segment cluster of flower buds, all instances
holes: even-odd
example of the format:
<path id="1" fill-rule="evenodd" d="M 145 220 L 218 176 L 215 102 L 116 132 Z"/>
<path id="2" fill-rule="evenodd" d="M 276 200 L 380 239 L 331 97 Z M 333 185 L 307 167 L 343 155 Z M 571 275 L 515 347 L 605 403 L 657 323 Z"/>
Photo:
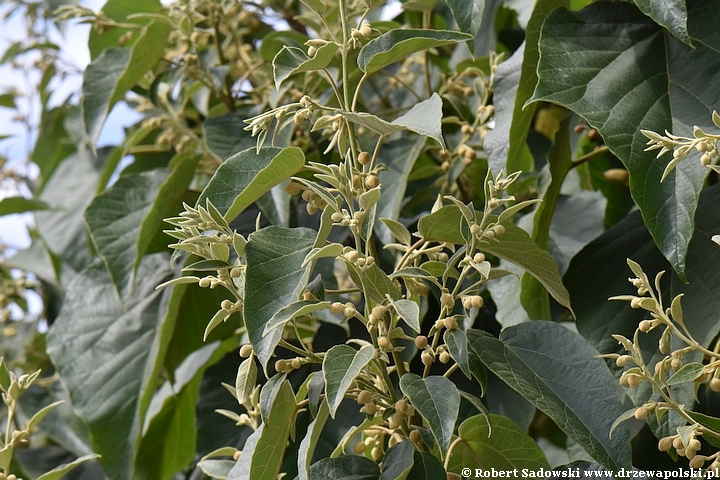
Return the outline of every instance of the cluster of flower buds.
<path id="1" fill-rule="evenodd" d="M 720 134 L 710 134 L 695 126 L 693 129 L 693 138 L 674 135 L 667 131 L 664 136 L 652 131 L 640 130 L 649 140 L 645 151 L 660 150 L 657 156 L 658 158 L 664 154 L 674 150 L 672 159 L 667 166 L 663 174 L 662 180 L 675 168 L 678 163 L 689 155 L 694 150 L 701 154 L 700 159 L 701 164 L 706 167 L 719 171 L 720 167 L 714 165 L 719 155 L 718 150 L 720 139 Z M 713 110 L 712 119 L 716 127 L 720 128 L 720 115 Z"/>

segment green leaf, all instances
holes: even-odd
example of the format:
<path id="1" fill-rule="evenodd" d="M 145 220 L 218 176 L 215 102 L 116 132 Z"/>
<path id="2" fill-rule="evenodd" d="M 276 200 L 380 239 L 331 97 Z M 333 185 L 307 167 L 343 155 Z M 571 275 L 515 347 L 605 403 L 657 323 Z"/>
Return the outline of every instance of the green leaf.
<path id="1" fill-rule="evenodd" d="M 16 109 L 15 100 L 16 96 L 12 94 L 6 93 L 4 94 L 0 94 L 0 107 L 4 107 L 12 109 Z"/>
<path id="2" fill-rule="evenodd" d="M 311 466 L 309 477 L 313 480 L 379 480 L 380 476 L 380 469 L 372 460 L 358 455 L 344 455 L 336 458 L 326 458 L 317 462 Z"/>
<path id="3" fill-rule="evenodd" d="M 139 32 L 131 47 L 123 48 L 108 48 L 86 68 L 83 77 L 83 91 L 81 102 L 84 131 L 92 143 L 96 143 L 103 125 L 112 108 L 143 76 L 149 70 L 162 58 L 171 28 L 167 23 L 152 21 Z"/>
<path id="4" fill-rule="evenodd" d="M 403 130 L 407 130 L 435 139 L 445 151 L 446 147 L 442 134 L 441 122 L 442 118 L 442 99 L 434 92 L 430 98 L 415 105 L 406 113 L 392 122 L 387 122 L 374 115 L 361 112 L 357 113 L 338 110 L 334 111 L 342 115 L 351 122 L 367 128 L 381 135 L 386 135 Z M 400 158 L 406 162 L 405 170 L 411 168 L 422 146 L 417 146 L 409 154 Z M 400 174 L 407 178 L 410 172 Z"/>
<path id="5" fill-rule="evenodd" d="M 462 441 L 457 444 L 453 452 L 448 468 L 450 472 L 460 473 L 463 468 L 468 466 L 485 471 L 500 470 L 526 469 L 536 471 L 550 468 L 544 453 L 535 440 L 526 433 L 515 423 L 507 417 L 499 415 L 491 415 L 492 432 L 486 418 L 481 415 L 476 415 L 464 421 L 459 427 L 458 434 Z"/>
<path id="6" fill-rule="evenodd" d="M 309 39 L 307 35 L 291 30 L 280 30 L 271 32 L 263 37 L 259 50 L 260 55 L 266 62 L 271 63 L 275 57 L 283 47 L 288 46 L 302 48 L 307 40 Z"/>
<path id="7" fill-rule="evenodd" d="M 471 374 L 468 349 L 467 344 L 467 339 L 464 331 L 458 328 L 450 330 L 446 330 L 443 337 L 444 341 L 448 348 L 448 351 L 453 359 L 458 365 L 462 372 L 469 378 L 471 378 Z"/>
<path id="8" fill-rule="evenodd" d="M 426 452 L 416 451 L 414 454 L 414 465 L 407 478 L 414 480 L 433 480 L 446 478 L 447 474 L 440 460 L 430 453 Z"/>
<path id="9" fill-rule="evenodd" d="M 404 480 L 407 478 L 414 478 L 408 476 L 414 464 L 414 458 L 415 446 L 411 441 L 405 440 L 394 445 L 388 449 L 383 459 L 383 466 L 381 476 L 381 480 Z"/>
<path id="10" fill-rule="evenodd" d="M 509 219 L 501 223 L 507 231 L 501 236 L 497 237 L 497 241 L 488 241 L 480 243 L 480 249 L 486 252 L 519 265 L 527 272 L 538 280 L 560 304 L 570 309 L 569 294 L 562 283 L 556 264 L 548 252 L 540 248 L 524 230 L 513 224 Z M 456 205 L 448 205 L 429 215 L 422 217 L 418 223 L 418 230 L 425 240 L 465 244 L 459 226 L 463 215 Z"/>
<path id="11" fill-rule="evenodd" d="M 52 210 L 38 211 L 35 215 L 38 231 L 50 250 L 59 256 L 76 270 L 81 270 L 91 262 L 83 213 L 93 198 L 99 174 L 93 165 L 95 161 L 90 152 L 86 151 L 66 158 L 56 169 L 52 177 L 46 181 L 40 200 L 51 206 Z"/>
<path id="12" fill-rule="evenodd" d="M 203 140 L 211 151 L 221 160 L 225 160 L 242 151 L 247 150 L 256 146 L 256 139 L 251 136 L 250 132 L 243 130 L 248 125 L 243 121 L 252 115 L 249 108 L 240 108 L 235 113 L 216 116 L 207 119 L 202 123 L 203 133 Z"/>
<path id="13" fill-rule="evenodd" d="M 664 27 L 676 38 L 689 46 L 693 47 L 688 31 L 688 14 L 685 0 L 634 0 L 635 5 L 646 15 L 660 25 Z"/>
<path id="14" fill-rule="evenodd" d="M 80 457 L 68 464 L 62 465 L 54 469 L 39 476 L 37 480 L 59 480 L 65 476 L 68 473 L 81 464 L 89 460 L 100 458 L 100 455 L 96 454 L 91 454 Z"/>
<path id="15" fill-rule="evenodd" d="M 0 216 L 27 212 L 31 211 L 44 210 L 49 208 L 49 206 L 40 200 L 30 199 L 18 196 L 13 197 L 7 197 L 1 200 L 0 201 Z"/>
<path id="16" fill-rule="evenodd" d="M 313 455 L 323 429 L 329 414 L 329 409 L 327 403 L 323 401 L 318 409 L 316 418 L 309 425 L 305 436 L 301 442 L 298 451 L 298 480 L 309 480 L 309 470 Z"/>
<path id="17" fill-rule="evenodd" d="M 41 409 L 33 415 L 29 422 L 28 421 L 27 430 L 31 430 L 53 409 L 59 405 L 63 403 L 62 399 L 61 401 L 57 401 Z"/>
<path id="18" fill-rule="evenodd" d="M 390 295 L 392 299 L 399 299 L 401 295 L 400 291 L 390 278 L 375 264 L 369 267 L 361 268 L 352 263 L 346 262 L 349 274 L 355 284 L 361 287 L 367 298 L 379 303 L 383 303 L 386 299 L 386 295 Z"/>
<path id="19" fill-rule="evenodd" d="M 631 308 L 629 302 L 607 301 L 609 297 L 621 294 L 635 294 L 635 290 L 627 281 L 631 272 L 627 265 L 628 257 L 640 264 L 651 279 L 658 271 L 670 269 L 670 265 L 656 247 L 638 212 L 631 212 L 628 216 L 585 247 L 572 261 L 564 279 L 576 310 L 578 332 L 602 354 L 625 353 L 611 334 L 619 334 L 631 339 L 639 322 L 644 319 L 644 311 Z M 687 264 L 692 280 L 687 285 L 674 274 L 666 274 L 661 285 L 663 298 L 670 299 L 682 294 L 684 324 L 696 340 L 704 347 L 709 347 L 720 329 L 720 299 L 706 293 L 720 290 L 716 266 L 720 260 L 720 251 L 710 238 L 720 227 L 720 219 L 717 214 L 717 206 L 720 201 L 720 188 L 713 186 L 705 189 L 701 195 L 697 211 L 695 232 L 688 251 Z M 660 333 L 659 329 L 639 338 L 646 363 L 651 366 L 664 357 L 657 348 Z M 636 389 L 628 389 L 627 393 L 638 407 L 651 399 L 652 390 L 642 384 Z M 694 401 L 693 388 L 683 390 L 687 385 L 676 385 L 672 390 L 688 408 Z M 675 426 L 663 422 L 662 430 L 654 432 L 659 436 L 675 435 Z M 619 376 L 620 372 L 612 361 L 610 368 Z M 683 419 L 670 417 L 671 421 L 685 424 Z M 593 282 L 587 282 L 587 278 L 593 278 Z"/>
<path id="20" fill-rule="evenodd" d="M 334 418 L 338 408 L 343 399 L 345 394 L 353 383 L 355 379 L 368 364 L 372 360 L 375 353 L 374 347 L 368 345 L 363 347 L 358 350 L 346 345 L 337 345 L 328 350 L 323 361 L 323 373 L 325 380 L 325 384 L 326 396 L 331 416 Z"/>
<path id="21" fill-rule="evenodd" d="M 6 393 L 10 386 L 12 381 L 9 370 L 5 362 L 4 355 L 0 359 L 0 386 Z"/>
<path id="22" fill-rule="evenodd" d="M 60 163 L 64 159 L 76 149 L 73 141 L 69 137 L 65 127 L 65 121 L 72 110 L 68 107 L 63 106 L 50 109 L 43 109 L 38 132 L 38 138 L 30 157 L 31 162 L 37 165 L 40 169 L 41 187 L 50 179 L 55 169 Z"/>
<path id="23" fill-rule="evenodd" d="M 578 335 L 557 323 L 541 321 L 524 323 L 504 329 L 499 340 L 481 331 L 468 330 L 468 347 L 475 351 L 489 369 L 553 420 L 567 435 L 578 443 L 600 464 L 611 470 L 631 467 L 629 433 L 626 426 L 619 428 L 611 441 L 608 435 L 613 421 L 623 413 L 614 379 L 601 359 L 595 357 L 597 352 Z"/>
<path id="24" fill-rule="evenodd" d="M 235 466 L 236 462 L 228 460 L 203 460 L 198 463 L 198 466 L 204 474 L 214 479 L 221 480 L 227 480 L 231 469 Z"/>
<path id="25" fill-rule="evenodd" d="M 697 422 L 702 425 L 716 432 L 720 431 L 720 418 L 712 417 L 699 412 L 695 412 L 691 410 L 686 410 L 686 413 Z M 720 448 L 720 440 L 713 437 L 709 435 L 704 437 L 711 445 L 717 448 Z"/>
<path id="26" fill-rule="evenodd" d="M 119 178 L 116 183 L 102 194 L 95 198 L 86 211 L 85 216 L 91 235 L 99 253 L 106 265 L 120 294 L 124 297 L 131 291 L 137 266 L 153 240 L 162 228 L 162 220 L 177 211 L 183 200 L 187 188 L 194 176 L 199 157 L 187 155 L 177 157 L 177 167 L 171 171 L 160 169 Z"/>
<path id="27" fill-rule="evenodd" d="M 276 55 L 272 62 L 276 89 L 280 89 L 282 82 L 294 74 L 313 71 L 321 70 L 327 67 L 333 59 L 339 48 L 338 44 L 334 42 L 329 42 L 318 48 L 314 56 L 310 58 L 302 48 L 284 46 L 282 50 Z"/>
<path id="28" fill-rule="evenodd" d="M 289 382 L 284 380 L 273 401 L 269 417 L 262 426 L 262 430 L 256 430 L 255 435 L 258 442 L 254 445 L 249 445 L 249 439 L 238 462 L 229 473 L 228 480 L 276 480 L 283 460 L 283 455 L 291 426 L 294 422 L 296 406 L 293 390 Z"/>
<path id="29" fill-rule="evenodd" d="M 428 423 L 439 446 L 443 456 L 447 453 L 459 411 L 460 397 L 456 387 L 450 380 L 441 376 L 431 376 L 424 378 L 412 373 L 406 373 L 400 380 L 400 388 L 415 408 Z"/>
<path id="30" fill-rule="evenodd" d="M 328 308 L 331 304 L 331 302 L 310 300 L 301 300 L 292 303 L 276 312 L 266 325 L 264 330 L 263 335 L 267 335 L 273 330 L 284 325 L 289 321 L 295 318 Z"/>
<path id="31" fill-rule="evenodd" d="M 475 36 L 481 25 L 485 4 L 485 0 L 448 0 L 447 3 L 456 22 L 460 31 Z"/>
<path id="32" fill-rule="evenodd" d="M 692 381 L 703 375 L 704 371 L 704 367 L 703 363 L 693 362 L 685 365 L 671 376 L 667 381 L 667 385 L 671 386 Z"/>
<path id="33" fill-rule="evenodd" d="M 243 406 L 248 402 L 257 383 L 257 368 L 253 354 L 242 362 L 238 369 L 235 385 L 238 403 Z"/>
<path id="34" fill-rule="evenodd" d="M 465 41 L 472 40 L 472 35 L 450 31 L 440 30 L 408 29 L 394 29 L 368 42 L 361 50 L 358 56 L 358 65 L 363 72 L 371 74 L 414 53 L 433 48 L 454 44 Z"/>
<path id="35" fill-rule="evenodd" d="M 112 20 L 119 23 L 134 23 L 140 25 L 147 25 L 150 20 L 146 18 L 137 18 L 133 19 L 129 18 L 131 15 L 139 13 L 158 13 L 163 7 L 159 0 L 108 0 L 103 6 L 101 11 L 106 16 Z M 95 29 L 91 29 L 88 41 L 88 45 L 92 60 L 94 60 L 107 48 L 119 45 L 119 40 L 122 35 L 126 34 L 129 30 L 125 28 L 115 27 L 116 28 Z"/>
<path id="36" fill-rule="evenodd" d="M 147 365 L 155 360 L 150 354 L 163 306 L 161 295 L 154 289 L 169 273 L 167 256 L 163 255 L 145 256 L 138 269 L 138 282 L 135 289 L 124 305 L 119 298 L 111 279 L 102 264 L 94 264 L 73 278 L 66 290 L 62 310 L 48 332 L 47 350 L 69 390 L 74 408 L 86 421 L 92 435 L 94 450 L 102 456 L 99 460 L 108 478 L 125 480 L 130 477 L 135 451 L 135 436 L 140 426 L 139 398 Z"/>
<path id="37" fill-rule="evenodd" d="M 395 301 L 390 299 L 391 303 L 400 317 L 404 320 L 406 324 L 412 328 L 415 332 L 420 333 L 420 309 L 417 303 L 411 300 L 407 300 L 403 299 Z"/>
<path id="38" fill-rule="evenodd" d="M 264 369 L 280 338 L 282 328 L 276 329 L 264 336 L 265 326 L 278 311 L 295 301 L 307 283 L 309 273 L 308 268 L 301 265 L 315 242 L 316 232 L 306 228 L 288 228 L 271 226 L 253 233 L 249 236 L 246 251 L 247 264 L 244 303 L 244 318 L 251 344 Z"/>
<path id="39" fill-rule="evenodd" d="M 274 147 L 268 147 L 262 149 L 258 154 L 254 147 L 241 152 L 231 157 L 221 165 L 203 191 L 196 204 L 204 206 L 207 199 L 221 212 L 226 220 L 230 221 L 236 217 L 249 206 L 276 185 L 289 178 L 304 166 L 304 155 L 298 147 L 288 147 L 283 149 Z"/>
<path id="40" fill-rule="evenodd" d="M 386 226 L 388 231 L 392 234 L 393 237 L 404 245 L 410 246 L 412 242 L 412 238 L 410 233 L 408 229 L 401 223 L 391 219 L 385 218 L 378 219 Z M 390 238 L 389 241 L 385 241 L 384 243 L 392 243 Z"/>
<path id="41" fill-rule="evenodd" d="M 155 393 L 147 411 L 147 418 L 143 430 L 143 435 L 137 448 L 138 452 L 135 461 L 134 478 L 169 480 L 193 460 L 196 452 L 197 431 L 196 418 L 196 409 L 201 381 L 207 368 L 223 358 L 228 352 L 236 348 L 237 342 L 230 339 L 222 345 L 218 342 L 211 343 L 188 355 L 182 363 L 173 373 L 174 382 L 166 381 Z"/>
<path id="42" fill-rule="evenodd" d="M 624 163 L 630 174 L 630 190 L 656 243 L 680 277 L 684 280 L 687 250 L 693 231 L 695 210 L 707 171 L 698 162 L 699 153 L 694 152 L 661 182 L 666 162 L 656 160 L 654 152 L 644 152 L 646 139 L 639 129 L 658 131 L 671 130 L 674 135 L 692 136 L 693 126 L 712 130 L 711 112 L 718 107 L 720 86 L 696 80 L 700 78 L 712 78 L 720 61 L 717 51 L 720 43 L 703 25 L 717 21 L 720 14 L 719 2 L 713 1 L 689 10 L 688 30 L 696 48 L 686 46 L 629 3 L 607 10 L 603 5 L 592 4 L 579 12 L 558 9 L 550 14 L 543 25 L 540 47 L 541 55 L 538 66 L 539 82 L 531 101 L 543 100 L 561 104 L 583 117 L 600 132 L 610 150 Z"/>
<path id="43" fill-rule="evenodd" d="M 494 129 L 487 134 L 485 141 L 485 148 L 488 154 L 488 162 L 493 172 L 499 172 L 501 168 L 510 173 L 520 170 L 526 170 L 531 166 L 523 163 L 523 150 L 526 146 L 526 139 L 537 107 L 535 103 L 525 106 L 526 101 L 531 98 L 538 80 L 536 70 L 539 57 L 538 43 L 542 24 L 548 14 L 555 9 L 562 6 L 568 7 L 568 0 L 541 0 L 536 3 L 527 25 L 524 48 L 518 49 L 514 55 L 499 66 L 495 74 L 494 99 L 496 124 Z"/>

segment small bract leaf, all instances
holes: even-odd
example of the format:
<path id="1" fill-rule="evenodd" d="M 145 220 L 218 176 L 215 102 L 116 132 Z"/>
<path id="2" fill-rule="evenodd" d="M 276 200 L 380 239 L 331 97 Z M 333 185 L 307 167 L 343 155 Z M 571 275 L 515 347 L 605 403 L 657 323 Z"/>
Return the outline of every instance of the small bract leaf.
<path id="1" fill-rule="evenodd" d="M 81 464 L 89 460 L 95 459 L 101 456 L 97 454 L 90 454 L 78 458 L 71 463 L 65 464 L 55 468 L 54 469 L 43 474 L 38 477 L 37 480 L 59 480 L 65 476 L 68 473 Z"/>
<path id="2" fill-rule="evenodd" d="M 307 315 L 314 312 L 328 308 L 332 303 L 327 301 L 304 300 L 294 302 L 275 313 L 265 326 L 264 335 L 266 335 L 271 331 L 281 326 L 293 319 L 303 315 Z"/>
<path id="3" fill-rule="evenodd" d="M 323 361 L 323 374 L 325 379 L 326 389 L 326 394 L 331 416 L 334 418 L 338 408 L 343 399 L 346 392 L 360 372 L 365 368 L 372 359 L 375 353 L 374 347 L 370 346 L 366 346 L 358 350 L 346 345 L 336 345 L 327 352 Z"/>
<path id="4" fill-rule="evenodd" d="M 395 301 L 390 299 L 391 303 L 400 317 L 404 320 L 406 324 L 412 328 L 415 332 L 420 333 L 420 324 L 419 320 L 420 314 L 420 310 L 418 304 L 411 300 L 407 300 L 403 299 Z"/>
<path id="5" fill-rule="evenodd" d="M 705 366 L 699 362 L 694 362 L 685 365 L 672 375 L 667 381 L 667 385 L 671 386 L 687 382 L 693 381 L 703 375 Z"/>
<path id="6" fill-rule="evenodd" d="M 285 46 L 273 59 L 274 80 L 276 88 L 279 90 L 283 81 L 293 75 L 299 73 L 324 69 L 329 65 L 340 46 L 333 42 L 329 42 L 318 48 L 314 56 L 310 57 L 301 48 Z"/>
<path id="7" fill-rule="evenodd" d="M 240 405 L 245 405 L 250 400 L 257 381 L 257 368 L 254 355 L 252 354 L 241 363 L 238 369 L 235 386 L 237 399 Z"/>

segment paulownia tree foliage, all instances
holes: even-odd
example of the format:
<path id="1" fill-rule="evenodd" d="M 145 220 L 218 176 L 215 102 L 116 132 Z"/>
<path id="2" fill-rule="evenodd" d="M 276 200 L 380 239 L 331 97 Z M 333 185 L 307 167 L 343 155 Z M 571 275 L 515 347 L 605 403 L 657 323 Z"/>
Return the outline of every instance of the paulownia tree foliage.
<path id="1" fill-rule="evenodd" d="M 0 276 L 2 317 L 0 385 L 4 393 L 7 433 L 0 438 L 0 475 L 28 478 L 72 478 L 145 479 L 412 479 L 461 478 L 464 469 L 527 470 L 542 478 L 555 469 L 716 468 L 720 419 L 716 418 L 719 261 L 716 171 L 720 89 L 714 77 L 720 66 L 717 1 L 639 0 L 632 2 L 461 0 L 290 0 L 285 2 L 220 0 L 108 0 L 99 12 L 65 2 L 5 1 L 28 22 L 28 38 L 10 46 L 0 62 L 26 70 L 35 90 L 0 92 L 0 108 L 38 108 L 40 118 L 18 116 L 38 137 L 27 156 L 39 173 L 23 179 L 4 166 L 2 176 L 28 194 L 0 200 L 0 215 L 34 212 L 31 247 L 4 257 Z M 53 91 L 70 71 L 47 33 L 71 17 L 90 23 L 90 63 L 82 74 L 82 90 L 62 103 L 52 100 Z M 139 113 L 117 146 L 97 145 L 111 111 L 123 102 Z M 26 290 L 42 294 L 42 313 L 27 309 Z M 648 138 L 675 160 L 646 150 Z M 627 296 L 629 275 L 639 296 Z"/>

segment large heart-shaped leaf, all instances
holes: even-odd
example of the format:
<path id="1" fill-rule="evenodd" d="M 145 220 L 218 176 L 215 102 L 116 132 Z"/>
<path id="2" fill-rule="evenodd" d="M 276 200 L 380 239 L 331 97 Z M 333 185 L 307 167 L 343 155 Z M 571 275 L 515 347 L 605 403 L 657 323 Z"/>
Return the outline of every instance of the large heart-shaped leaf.
<path id="1" fill-rule="evenodd" d="M 321 70 L 327 67 L 333 59 L 339 48 L 338 44 L 334 42 L 329 42 L 318 48 L 312 57 L 308 56 L 302 48 L 284 46 L 278 53 L 273 60 L 274 82 L 278 91 L 283 81 L 295 74 L 304 72 Z"/>
<path id="2" fill-rule="evenodd" d="M 111 187 L 92 201 L 85 213 L 85 219 L 88 225 L 92 239 L 110 274 L 122 298 L 131 290 L 137 266 L 150 245 L 152 240 L 162 227 L 162 220 L 177 210 L 193 177 L 199 157 L 185 155 L 174 170 L 159 169 L 134 175 L 123 176 Z"/>
<path id="3" fill-rule="evenodd" d="M 472 40 L 473 36 L 468 34 L 450 31 L 438 30 L 410 29 L 394 29 L 368 42 L 361 50 L 357 59 L 360 69 L 368 74 L 376 72 L 388 65 L 403 59 L 411 54 L 431 48 L 435 48 L 465 41 Z"/>
<path id="4" fill-rule="evenodd" d="M 670 269 L 670 265 L 658 250 L 644 224 L 639 212 L 633 212 L 583 249 L 572 261 L 564 279 L 576 309 L 578 331 L 601 353 L 625 353 L 611 334 L 619 334 L 631 339 L 639 322 L 645 318 L 645 311 L 631 308 L 628 302 L 608 301 L 611 296 L 635 293 L 627 279 L 631 274 L 626 258 L 639 263 L 650 278 L 654 278 L 657 272 Z M 720 280 L 716 266 L 720 260 L 720 250 L 711 240 L 712 234 L 720 228 L 720 221 L 717 215 L 717 206 L 720 201 L 720 187 L 714 186 L 703 191 L 697 210 L 695 231 L 687 254 L 687 269 L 690 283 L 686 284 L 673 274 L 666 274 L 661 286 L 663 297 L 667 303 L 678 294 L 685 294 L 681 301 L 685 325 L 696 340 L 707 348 L 720 330 L 720 300 L 706 293 L 720 290 Z M 665 357 L 657 350 L 658 331 L 640 337 L 643 356 L 649 366 Z M 636 389 L 629 389 L 628 393 L 636 404 L 644 404 L 653 394 L 647 384 L 642 384 Z M 672 389 L 687 406 L 695 400 L 691 384 L 687 390 L 682 384 Z M 673 426 L 664 424 L 653 428 L 662 435 L 673 434 Z M 585 280 L 591 277 L 595 280 L 590 284 Z M 684 424 L 684 420 L 677 418 L 673 420 Z"/>
<path id="5" fill-rule="evenodd" d="M 336 345 L 327 351 L 326 355 L 323 361 L 323 374 L 325 379 L 326 389 L 326 394 L 331 416 L 334 418 L 337 410 L 341 403 L 347 390 L 351 386 L 355 379 L 373 358 L 375 352 L 373 347 L 368 345 L 363 347 L 358 350 L 346 345 Z"/>
<path id="6" fill-rule="evenodd" d="M 145 256 L 138 269 L 138 282 L 134 291 L 123 305 L 103 264 L 95 264 L 78 274 L 67 287 L 63 307 L 48 334 L 48 351 L 70 393 L 74 408 L 86 421 L 92 434 L 94 450 L 103 456 L 99 460 L 109 478 L 124 480 L 130 478 L 135 450 L 135 439 L 140 427 L 138 400 L 148 362 L 155 362 L 150 353 L 162 309 L 161 294 L 154 289 L 170 273 L 166 255 Z"/>
<path id="7" fill-rule="evenodd" d="M 406 373 L 400 380 L 400 388 L 417 410 L 428 423 L 439 446 L 443 456 L 448 452 L 460 405 L 460 396 L 456 387 L 450 380 L 441 376 L 432 376 L 424 378 L 412 373 Z"/>
<path id="8" fill-rule="evenodd" d="M 199 198 L 197 204 L 204 206 L 207 198 L 221 212 L 226 220 L 230 221 L 276 185 L 289 178 L 303 167 L 305 159 L 301 149 L 294 147 L 280 148 L 268 147 L 256 152 L 255 148 L 251 148 L 234 155 L 225 161 L 215 173 Z"/>
<path id="9" fill-rule="evenodd" d="M 526 469 L 536 471 L 549 468 L 549 464 L 542 450 L 534 439 L 525 432 L 514 422 L 505 416 L 497 415 L 490 415 L 490 426 L 484 415 L 476 415 L 464 421 L 459 427 L 458 434 L 462 440 L 453 450 L 448 467 L 451 472 L 459 473 L 469 465 L 485 471 L 500 470 Z"/>
<path id="10" fill-rule="evenodd" d="M 634 0 L 634 2 L 641 11 L 660 25 L 664 27 L 678 39 L 692 47 L 692 44 L 687 27 L 688 17 L 687 6 L 685 0 Z"/>
<path id="11" fill-rule="evenodd" d="M 107 116 L 114 105 L 125 96 L 126 92 L 149 70 L 162 58 L 169 33 L 171 29 L 169 23 L 152 21 L 146 26 L 142 28 L 130 47 L 123 48 L 113 47 L 106 50 L 86 68 L 83 78 L 83 94 L 81 98 L 82 114 L 84 130 L 92 143 L 96 143 L 103 125 Z"/>
<path id="12" fill-rule="evenodd" d="M 276 346 L 280 339 L 282 328 L 276 328 L 264 336 L 266 325 L 276 313 L 296 300 L 307 283 L 309 273 L 307 267 L 302 267 L 303 261 L 313 246 L 317 235 L 315 231 L 305 228 L 288 228 L 271 226 L 253 233 L 249 236 L 246 251 L 247 268 L 244 303 L 244 317 L 250 341 L 261 364 L 265 367 Z"/>
<path id="13" fill-rule="evenodd" d="M 551 13 L 543 24 L 538 69 L 539 82 L 531 101 L 544 100 L 563 105 L 580 115 L 602 134 L 609 148 L 629 169 L 631 192 L 655 241 L 680 277 L 684 279 L 688 244 L 693 233 L 694 215 L 700 191 L 707 172 L 698 162 L 699 153 L 695 152 L 661 183 L 666 161 L 656 160 L 654 152 L 644 152 L 646 139 L 639 129 L 658 131 L 670 130 L 677 135 L 691 135 L 694 125 L 712 130 L 711 111 L 720 108 L 720 86 L 711 80 L 720 67 L 720 42 L 712 30 L 701 26 L 720 20 L 720 1 L 690 3 L 688 30 L 696 48 L 686 46 L 630 4 L 622 3 L 610 8 L 595 3 L 576 13 L 561 8 Z"/>
<path id="14" fill-rule="evenodd" d="M 524 323 L 504 329 L 499 340 L 486 333 L 478 330 L 467 331 L 469 348 L 475 351 L 489 369 L 520 394 L 549 416 L 567 435 L 578 443 L 596 460 L 608 469 L 615 470 L 631 467 L 631 456 L 628 429 L 622 426 L 609 438 L 610 429 L 614 421 L 624 411 L 619 398 L 615 380 L 601 359 L 596 358 L 597 352 L 581 337 L 563 326 L 552 322 L 540 321 Z"/>

